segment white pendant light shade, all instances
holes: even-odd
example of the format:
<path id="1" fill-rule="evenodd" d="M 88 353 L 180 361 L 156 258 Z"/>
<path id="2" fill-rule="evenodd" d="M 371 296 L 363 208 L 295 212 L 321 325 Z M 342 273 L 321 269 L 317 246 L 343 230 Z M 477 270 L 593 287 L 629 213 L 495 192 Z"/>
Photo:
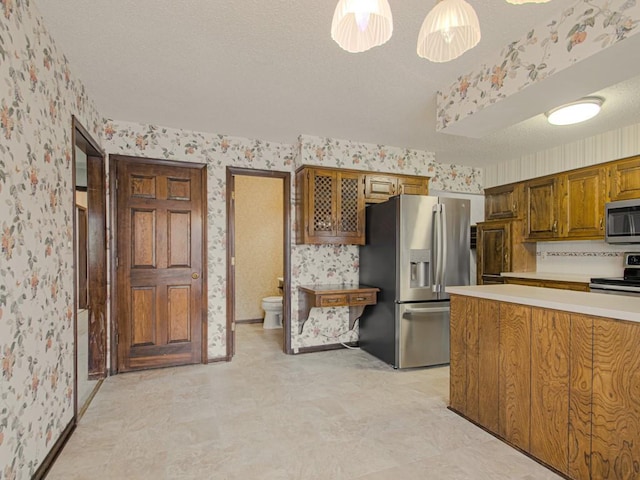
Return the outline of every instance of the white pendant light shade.
<path id="1" fill-rule="evenodd" d="M 508 1 L 506 2 L 511 4 L 518 5 L 529 3 L 546 3 L 550 1 L 551 0 L 505 0 Z"/>
<path id="2" fill-rule="evenodd" d="M 478 18 L 472 6 L 464 0 L 439 0 L 435 7 L 430 11 L 423 23 L 418 37 L 417 50 L 418 56 L 436 62 L 445 62 L 455 59 L 479 43 L 481 36 Z"/>
<path id="3" fill-rule="evenodd" d="M 586 97 L 579 100 L 553 109 L 545 114 L 549 123 L 553 125 L 569 125 L 579 123 L 590 119 L 594 117 L 600 112 L 604 99 L 600 97 Z"/>
<path id="4" fill-rule="evenodd" d="M 393 22 L 391 10 L 387 0 L 340 0 L 335 10 L 331 28 L 331 35 L 341 48 L 352 53 L 362 52 L 383 44 L 390 39 L 393 29 Z"/>

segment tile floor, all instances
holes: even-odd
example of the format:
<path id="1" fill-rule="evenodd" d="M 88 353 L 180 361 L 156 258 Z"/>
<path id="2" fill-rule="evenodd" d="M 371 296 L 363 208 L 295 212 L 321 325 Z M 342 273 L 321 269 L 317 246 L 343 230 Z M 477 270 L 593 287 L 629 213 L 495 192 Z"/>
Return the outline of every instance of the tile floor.
<path id="1" fill-rule="evenodd" d="M 448 367 L 396 371 L 360 350 L 340 350 L 293 356 L 281 354 L 281 330 L 263 330 L 258 323 L 237 327 L 237 355 L 231 363 L 183 367 L 117 375 L 106 380 L 46 479 L 172 479 L 291 479 L 432 480 L 461 479 L 512 480 L 557 479 L 561 478 L 446 409 L 448 394 Z"/>

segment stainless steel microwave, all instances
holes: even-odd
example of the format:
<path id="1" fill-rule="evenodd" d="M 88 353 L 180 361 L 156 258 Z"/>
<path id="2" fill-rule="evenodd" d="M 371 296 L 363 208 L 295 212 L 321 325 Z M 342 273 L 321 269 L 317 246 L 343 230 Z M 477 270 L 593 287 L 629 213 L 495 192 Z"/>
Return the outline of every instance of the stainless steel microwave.
<path id="1" fill-rule="evenodd" d="M 605 207 L 606 228 L 605 241 L 608 243 L 618 243 L 625 244 L 640 243 L 640 198 L 638 199 L 626 200 L 607 203 Z"/>

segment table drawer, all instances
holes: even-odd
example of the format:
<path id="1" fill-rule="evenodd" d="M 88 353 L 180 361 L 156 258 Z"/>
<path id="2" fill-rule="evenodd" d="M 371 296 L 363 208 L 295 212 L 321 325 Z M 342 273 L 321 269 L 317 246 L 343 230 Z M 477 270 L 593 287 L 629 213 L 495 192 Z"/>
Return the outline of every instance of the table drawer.
<path id="1" fill-rule="evenodd" d="M 345 294 L 332 294 L 328 295 L 321 295 L 319 298 L 319 306 L 321 307 L 340 306 L 344 306 L 348 305 L 348 296 Z"/>
<path id="2" fill-rule="evenodd" d="M 349 295 L 349 305 L 367 305 L 376 303 L 376 296 L 375 292 L 367 292 L 365 293 L 354 293 Z"/>

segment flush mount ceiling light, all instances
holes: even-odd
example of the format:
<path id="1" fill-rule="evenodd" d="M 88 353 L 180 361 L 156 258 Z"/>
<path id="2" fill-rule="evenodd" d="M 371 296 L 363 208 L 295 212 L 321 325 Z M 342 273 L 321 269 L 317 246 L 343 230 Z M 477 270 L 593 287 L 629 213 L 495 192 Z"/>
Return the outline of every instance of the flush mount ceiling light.
<path id="1" fill-rule="evenodd" d="M 436 62 L 445 62 L 455 59 L 479 43 L 481 36 L 479 22 L 475 10 L 464 0 L 438 0 L 436 5 L 428 14 L 423 23 L 418 37 L 417 50 L 418 56 Z"/>
<path id="2" fill-rule="evenodd" d="M 569 125 L 579 123 L 590 119 L 594 117 L 600 112 L 604 99 L 600 97 L 585 97 L 581 99 L 561 106 L 553 109 L 545 113 L 547 117 L 548 122 L 553 125 Z"/>
<path id="3" fill-rule="evenodd" d="M 391 10 L 387 0 L 340 0 L 335 8 L 331 29 L 331 36 L 341 48 L 352 53 L 362 52 L 383 44 L 390 39 L 393 29 L 393 20 Z"/>

